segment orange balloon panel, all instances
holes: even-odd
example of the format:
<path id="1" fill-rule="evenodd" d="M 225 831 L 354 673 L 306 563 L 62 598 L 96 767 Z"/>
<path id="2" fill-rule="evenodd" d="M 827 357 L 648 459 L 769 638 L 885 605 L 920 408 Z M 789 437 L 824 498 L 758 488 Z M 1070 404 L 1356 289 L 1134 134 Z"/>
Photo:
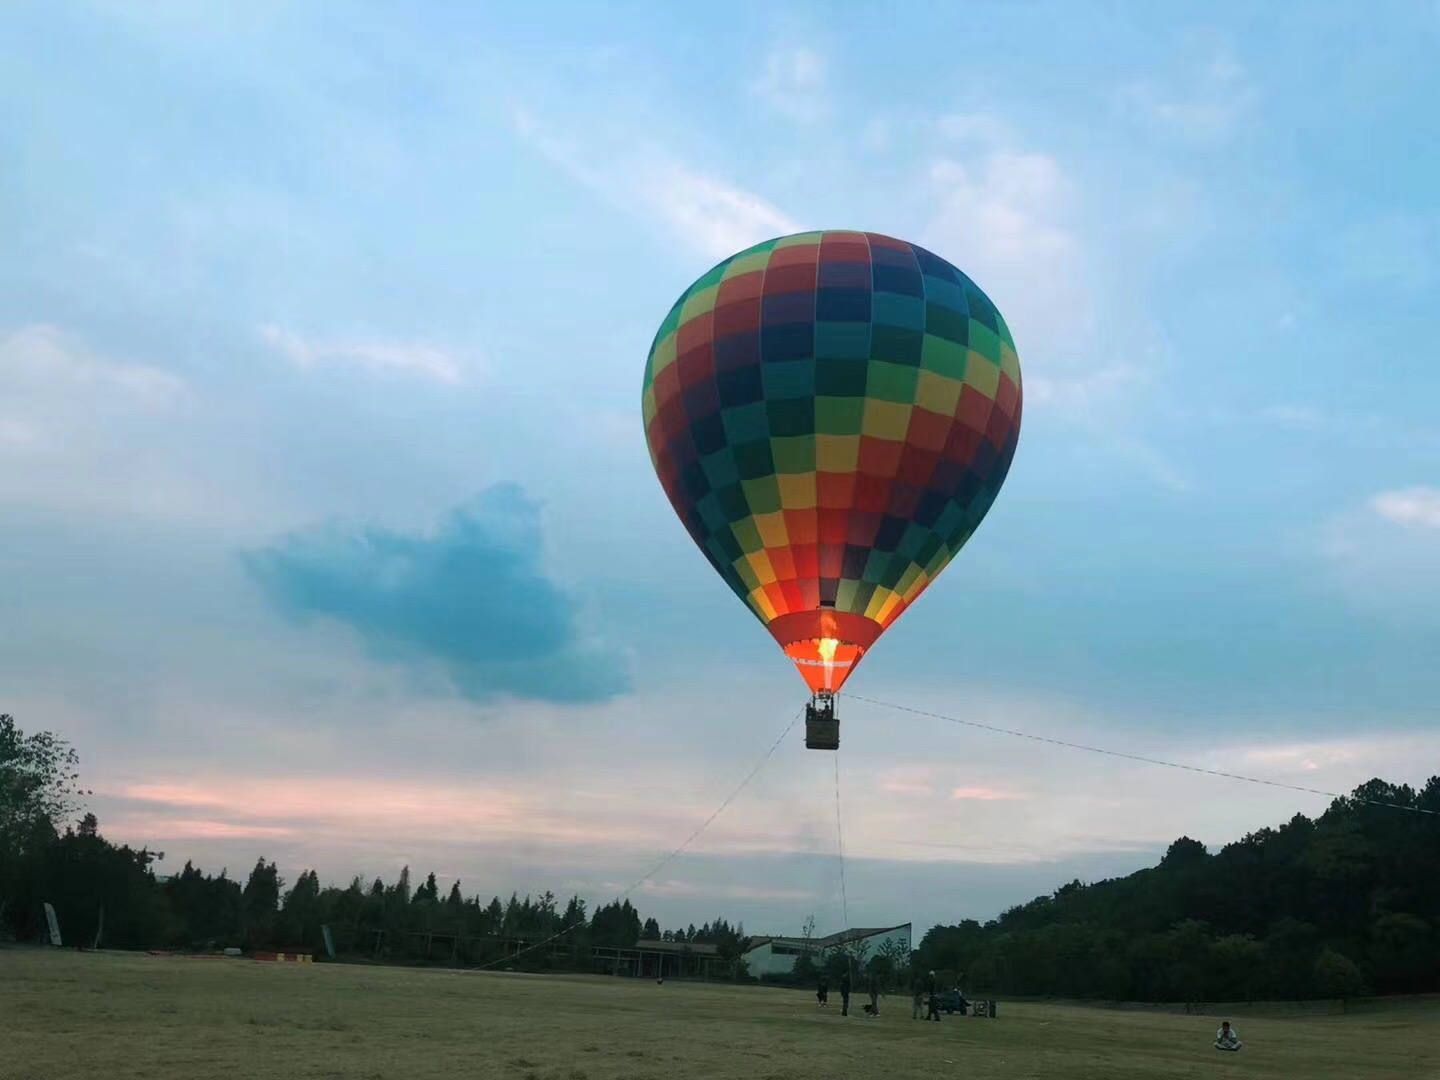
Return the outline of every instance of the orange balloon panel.
<path id="1" fill-rule="evenodd" d="M 837 693 L 858 664 L 867 649 L 883 631 L 882 625 L 868 618 L 828 609 L 795 612 L 775 618 L 767 626 L 813 693 Z"/>

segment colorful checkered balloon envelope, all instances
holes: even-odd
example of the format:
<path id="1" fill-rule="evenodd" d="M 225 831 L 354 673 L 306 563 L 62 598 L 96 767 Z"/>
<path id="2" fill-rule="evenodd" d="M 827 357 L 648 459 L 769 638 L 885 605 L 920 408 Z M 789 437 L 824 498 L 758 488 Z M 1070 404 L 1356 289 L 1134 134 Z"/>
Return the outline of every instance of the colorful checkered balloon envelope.
<path id="1" fill-rule="evenodd" d="M 649 352 L 643 387 L 643 415 L 652 461 L 672 505 L 713 567 L 770 631 L 814 692 L 837 692 L 875 641 L 924 591 L 966 542 L 990 509 L 1016 451 L 1022 410 L 1021 375 L 1013 339 L 996 306 L 962 271 L 922 247 L 875 233 L 825 231 L 791 235 L 756 245 L 720 263 L 688 288 L 664 319 Z"/>

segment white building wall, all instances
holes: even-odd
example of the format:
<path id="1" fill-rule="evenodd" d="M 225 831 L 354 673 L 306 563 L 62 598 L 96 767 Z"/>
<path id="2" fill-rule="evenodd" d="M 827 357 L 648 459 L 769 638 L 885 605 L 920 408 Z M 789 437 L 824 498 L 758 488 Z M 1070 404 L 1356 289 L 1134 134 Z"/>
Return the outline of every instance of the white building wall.
<path id="1" fill-rule="evenodd" d="M 798 957 L 790 955 L 775 955 L 771 943 L 768 942 L 744 954 L 744 958 L 748 965 L 749 974 L 756 977 L 766 975 L 785 974 L 791 972 Z"/>
<path id="2" fill-rule="evenodd" d="M 743 954 L 751 975 L 757 977 L 765 975 L 786 974 L 792 972 L 798 955 L 775 954 L 770 941 Z M 894 940 L 902 944 L 908 952 L 911 948 L 911 929 L 908 925 L 865 939 L 868 946 L 865 956 L 866 961 L 879 954 L 886 941 Z M 827 949 L 815 956 L 818 963 L 833 949 Z"/>

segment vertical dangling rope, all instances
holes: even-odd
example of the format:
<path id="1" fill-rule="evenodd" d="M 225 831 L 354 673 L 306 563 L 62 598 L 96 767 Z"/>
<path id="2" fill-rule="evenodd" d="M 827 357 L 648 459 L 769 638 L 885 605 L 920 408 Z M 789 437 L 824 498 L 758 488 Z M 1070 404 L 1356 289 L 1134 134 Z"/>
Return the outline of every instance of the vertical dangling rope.
<path id="1" fill-rule="evenodd" d="M 837 750 L 834 754 L 834 771 L 837 842 L 842 903 L 842 930 L 848 930 L 849 926 L 844 854 L 841 808 L 840 779 Z M 847 948 L 847 965 L 853 967 L 853 960 Z"/>

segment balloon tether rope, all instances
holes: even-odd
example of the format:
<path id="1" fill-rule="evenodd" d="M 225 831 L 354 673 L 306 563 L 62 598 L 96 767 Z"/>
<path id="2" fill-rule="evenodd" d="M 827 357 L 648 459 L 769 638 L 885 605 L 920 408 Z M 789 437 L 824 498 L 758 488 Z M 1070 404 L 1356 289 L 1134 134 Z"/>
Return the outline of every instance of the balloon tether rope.
<path id="1" fill-rule="evenodd" d="M 842 904 L 842 927 L 849 931 L 848 907 L 841 807 L 841 795 L 838 750 L 834 754 L 834 776 L 837 842 L 840 888 Z M 847 966 L 853 968 L 853 958 L 847 950 Z"/>
<path id="2" fill-rule="evenodd" d="M 1429 815 L 1440 815 L 1440 811 L 1379 800 L 1364 798 L 1240 774 L 1191 765 L 1063 740 L 889 702 L 885 702 L 851 693 L 846 695 L 847 699 L 996 733 L 1071 749 L 1228 779 L 1376 806 Z"/>
<path id="3" fill-rule="evenodd" d="M 794 715 L 763 756 L 744 778 L 709 816 L 676 848 L 660 860 L 646 873 L 635 881 L 616 897 L 617 901 L 625 898 L 651 879 L 666 865 L 685 851 L 729 806 L 760 772 L 783 742 L 803 714 L 803 709 Z M 507 955 L 471 970 L 486 970 L 503 963 L 508 963 L 537 949 L 541 948 L 586 925 L 586 920 L 579 920 L 546 938 L 512 954 Z"/>

